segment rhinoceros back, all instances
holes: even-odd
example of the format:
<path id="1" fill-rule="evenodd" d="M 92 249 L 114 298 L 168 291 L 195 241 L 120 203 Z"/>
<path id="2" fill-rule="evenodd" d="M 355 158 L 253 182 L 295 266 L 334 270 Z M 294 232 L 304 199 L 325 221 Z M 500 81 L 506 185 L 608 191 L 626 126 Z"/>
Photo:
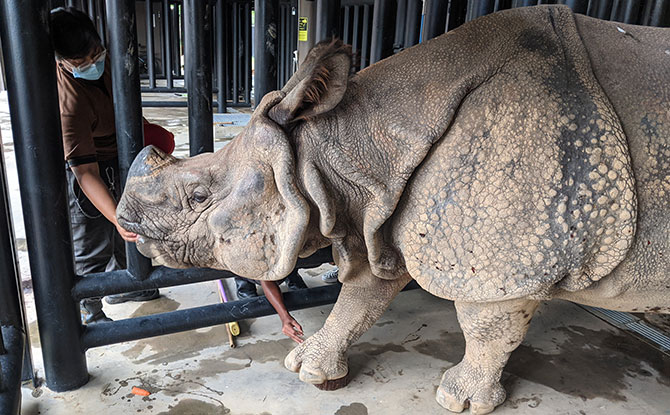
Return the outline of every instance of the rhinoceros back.
<path id="1" fill-rule="evenodd" d="M 569 291 L 583 290 L 610 273 L 626 256 L 634 237 L 637 208 L 634 181 L 626 138 L 617 114 L 593 74 L 590 61 L 577 30 L 572 12 L 566 7 L 543 7 L 523 10 L 512 10 L 476 22 L 490 25 L 493 34 L 511 30 L 515 35 L 511 45 L 505 45 L 503 63 L 483 82 L 465 96 L 452 123 L 431 149 L 423 163 L 414 173 L 393 216 L 393 238 L 402 253 L 409 273 L 424 287 L 437 296 L 470 301 L 484 301 L 528 296 L 547 297 L 556 286 Z M 478 71 L 477 66 L 461 70 Z"/>

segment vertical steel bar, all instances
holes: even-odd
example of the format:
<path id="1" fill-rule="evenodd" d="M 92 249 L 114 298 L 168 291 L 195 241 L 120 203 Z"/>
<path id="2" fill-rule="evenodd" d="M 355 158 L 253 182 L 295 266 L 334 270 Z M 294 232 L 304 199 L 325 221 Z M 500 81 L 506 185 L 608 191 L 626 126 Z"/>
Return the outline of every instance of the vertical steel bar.
<path id="1" fill-rule="evenodd" d="M 225 61 L 224 52 L 225 54 L 224 44 L 225 40 L 224 35 L 224 10 L 226 6 L 225 0 L 218 0 L 215 8 L 216 34 L 216 64 L 217 74 L 216 78 L 217 82 L 217 109 L 218 113 L 224 113 L 227 111 L 226 104 L 226 96 Z"/>
<path id="2" fill-rule="evenodd" d="M 589 0 L 565 0 L 564 4 L 571 8 L 573 12 L 577 13 L 586 14 L 588 8 L 589 2 Z"/>
<path id="3" fill-rule="evenodd" d="M 232 54 L 233 60 L 233 83 L 232 87 L 233 91 L 233 103 L 239 103 L 239 70 L 240 66 L 239 39 L 239 4 L 235 1 L 233 4 L 232 22 L 233 30 Z M 256 26 L 258 23 L 258 12 L 256 12 Z M 255 65 L 258 65 L 257 60 Z"/>
<path id="4" fill-rule="evenodd" d="M 404 48 L 408 48 L 417 44 L 419 40 L 420 26 L 422 0 L 407 0 L 406 20 L 405 23 Z"/>
<path id="5" fill-rule="evenodd" d="M 104 0 L 97 0 L 98 22 L 97 29 L 100 37 L 102 41 L 103 45 L 107 45 L 107 40 L 106 25 Z"/>
<path id="6" fill-rule="evenodd" d="M 360 11 L 361 5 L 354 5 L 354 10 L 352 30 L 353 30 L 352 39 L 353 37 L 352 44 L 352 52 L 355 57 L 359 50 L 359 29 Z"/>
<path id="7" fill-rule="evenodd" d="M 369 34 L 370 6 L 366 3 L 363 7 L 363 20 L 361 46 L 361 52 L 360 69 L 363 69 L 368 66 L 368 56 L 370 48 L 369 39 Z"/>
<path id="8" fill-rule="evenodd" d="M 255 0 L 255 91 L 255 104 L 258 105 L 264 95 L 276 88 L 277 82 L 277 41 L 276 32 L 279 4 L 277 0 Z"/>
<path id="9" fill-rule="evenodd" d="M 316 33 L 315 42 L 317 43 L 328 38 L 340 36 L 339 29 L 339 17 L 341 0 L 317 0 L 316 5 Z"/>
<path id="10" fill-rule="evenodd" d="M 394 39 L 393 48 L 394 54 L 404 49 L 404 42 L 406 26 L 405 25 L 406 20 L 407 4 L 407 0 L 399 0 L 397 3 L 397 7 L 395 23 L 395 35 Z"/>
<path id="11" fill-rule="evenodd" d="M 391 2 L 384 0 L 375 0 L 373 9 L 372 30 L 370 53 L 370 64 L 377 62 L 392 53 L 393 47 L 393 28 L 394 21 L 393 17 L 394 13 Z"/>
<path id="12" fill-rule="evenodd" d="M 88 0 L 87 5 L 88 3 L 87 10 L 88 14 L 90 19 L 95 22 L 95 7 L 94 0 Z"/>
<path id="13" fill-rule="evenodd" d="M 285 4 L 280 4 L 279 33 L 280 40 L 278 45 L 279 49 L 278 62 L 279 60 L 278 71 L 279 69 L 278 78 L 278 82 L 276 88 L 280 90 L 285 81 L 285 72 L 286 66 L 285 64 L 287 60 L 286 51 L 286 46 L 287 18 L 286 14 L 287 8 Z"/>
<path id="14" fill-rule="evenodd" d="M 178 78 L 183 76 L 181 68 L 180 38 L 181 40 L 180 31 L 180 3 L 175 4 L 173 3 L 170 9 L 170 17 L 172 40 L 172 49 L 171 55 L 173 64 L 172 65 L 173 74 Z"/>
<path id="15" fill-rule="evenodd" d="M 350 23 L 350 18 L 351 6 L 344 6 L 344 15 L 343 30 L 342 28 L 343 34 L 343 42 L 346 44 L 350 44 L 350 40 L 351 38 L 350 34 L 351 30 Z"/>
<path id="16" fill-rule="evenodd" d="M 449 3 L 447 1 L 439 0 L 425 0 L 424 9 L 425 7 L 425 16 L 423 26 L 423 31 L 422 40 L 425 41 L 440 35 L 444 33 L 446 25 L 446 21 Z"/>
<path id="17" fill-rule="evenodd" d="M 145 22 L 146 26 L 146 53 L 147 65 L 149 80 L 149 88 L 155 88 L 156 84 L 154 62 L 154 44 L 153 13 L 152 0 L 145 0 L 146 16 Z"/>
<path id="18" fill-rule="evenodd" d="M 12 76 L 8 78 L 8 94 L 27 239 L 45 371 L 48 388 L 57 391 L 71 390 L 85 384 L 88 379 L 85 356 L 80 341 L 81 326 L 78 307 L 71 295 L 74 279 L 74 266 L 66 197 L 67 193 L 63 159 L 54 56 L 45 22 L 49 17 L 48 2 L 37 0 L 5 0 L 0 3 L 0 34 L 4 52 L 5 67 Z"/>
<path id="19" fill-rule="evenodd" d="M 171 41 L 172 39 L 169 21 L 169 4 L 168 0 L 163 0 L 163 15 L 162 22 L 164 33 L 163 40 L 164 38 L 164 43 L 165 57 L 163 63 L 164 70 L 166 78 L 167 86 L 168 88 L 172 88 L 174 85 L 173 81 L 172 64 L 172 52 L 171 47 L 172 43 Z"/>
<path id="20" fill-rule="evenodd" d="M 251 2 L 245 2 L 244 11 L 244 54 L 245 58 L 244 65 L 244 71 L 245 77 L 244 82 L 245 90 L 244 95 L 245 103 L 251 105 L 251 86 L 252 82 L 251 59 L 252 49 L 251 18 Z"/>
<path id="21" fill-rule="evenodd" d="M 110 40 L 111 71 L 112 75 L 116 132 L 119 158 L 119 166 L 122 185 L 125 185 L 127 174 L 131 163 L 143 147 L 143 125 L 139 73 L 135 4 L 133 0 L 107 1 L 107 14 L 110 24 Z M 126 243 L 127 269 L 136 279 L 144 279 L 148 276 L 151 269 L 151 261 L 138 252 L 134 243 Z"/>
<path id="22" fill-rule="evenodd" d="M 213 123 L 212 106 L 211 41 L 210 29 L 211 25 L 211 6 L 208 1 L 196 0 L 184 0 L 185 31 L 185 76 L 188 94 L 188 111 L 189 141 L 190 157 L 201 153 L 213 151 Z"/>

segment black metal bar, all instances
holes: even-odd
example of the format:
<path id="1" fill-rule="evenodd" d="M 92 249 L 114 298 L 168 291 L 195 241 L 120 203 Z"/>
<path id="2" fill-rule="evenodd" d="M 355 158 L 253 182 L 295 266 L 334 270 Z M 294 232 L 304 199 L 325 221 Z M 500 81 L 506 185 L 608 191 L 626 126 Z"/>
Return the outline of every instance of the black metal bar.
<path id="1" fill-rule="evenodd" d="M 350 18 L 351 10 L 351 6 L 344 6 L 344 16 L 342 34 L 343 38 L 343 42 L 346 44 L 350 44 L 351 34 L 350 36 L 351 31 Z"/>
<path id="2" fill-rule="evenodd" d="M 251 29 L 251 3 L 246 1 L 244 8 L 244 25 L 245 35 L 244 46 L 244 54 L 245 58 L 244 63 L 244 71 L 245 75 L 244 84 L 245 88 L 244 97 L 246 103 L 251 103 L 251 86 L 252 82 L 251 63 L 251 44 L 252 40 Z"/>
<path id="3" fill-rule="evenodd" d="M 157 87 L 153 88 L 147 87 L 141 87 L 141 92 L 163 93 L 186 93 L 187 89 L 183 87 L 174 87 L 170 88 L 164 87 Z"/>
<path id="4" fill-rule="evenodd" d="M 276 88 L 277 82 L 277 39 L 275 31 L 278 25 L 278 14 L 279 4 L 277 0 L 255 0 L 255 98 L 255 104 L 258 105 L 264 95 Z"/>
<path id="5" fill-rule="evenodd" d="M 95 14 L 96 16 L 95 9 L 95 5 L 94 0 L 88 0 L 88 5 L 87 10 L 89 17 L 92 21 L 95 21 Z"/>
<path id="6" fill-rule="evenodd" d="M 205 268 L 173 269 L 158 266 L 145 280 L 139 281 L 133 278 L 124 270 L 91 274 L 84 277 L 77 277 L 72 293 L 73 297 L 78 300 L 91 297 L 156 288 L 160 288 L 233 277 L 236 276 L 230 272 Z M 299 258 L 295 268 L 313 268 L 325 263 L 333 261 L 331 248 L 323 248 L 307 258 Z"/>
<path id="7" fill-rule="evenodd" d="M 22 365 L 25 341 L 25 333 L 18 328 L 10 326 L 2 326 L 0 329 L 0 343 L 4 343 L 5 353 L 0 353 L 0 414 L 7 415 L 19 415 L 21 407 L 21 379 Z"/>
<path id="8" fill-rule="evenodd" d="M 372 35 L 370 53 L 370 64 L 377 62 L 386 57 L 391 55 L 393 50 L 393 45 L 394 29 L 393 31 L 394 17 L 393 2 L 386 0 L 375 0 L 373 9 L 372 30 Z"/>
<path id="9" fill-rule="evenodd" d="M 352 31 L 353 29 L 352 38 L 353 38 L 352 43 L 352 52 L 355 58 L 360 48 L 359 41 L 359 31 L 360 11 L 361 5 L 355 5 L 354 8 L 353 20 Z"/>
<path id="10" fill-rule="evenodd" d="M 211 36 L 210 32 L 211 18 L 211 6 L 208 2 L 200 0 L 184 0 L 185 31 L 185 71 L 188 94 L 188 117 L 190 157 L 201 153 L 213 151 L 212 79 L 211 50 Z"/>
<path id="11" fill-rule="evenodd" d="M 171 40 L 171 34 L 169 22 L 170 21 L 169 17 L 170 13 L 169 8 L 169 4 L 168 0 L 163 0 L 163 17 L 162 21 L 163 27 L 163 32 L 164 52 L 165 56 L 163 62 L 163 66 L 166 79 L 167 83 L 167 87 L 173 87 L 172 59 Z"/>
<path id="12" fill-rule="evenodd" d="M 116 132 L 119 158 L 119 167 L 122 186 L 125 186 L 128 170 L 135 157 L 143 147 L 143 125 L 140 88 L 135 6 L 135 2 L 131 0 L 107 1 L 107 14 L 110 24 L 110 41 L 111 69 L 113 84 L 114 107 Z M 140 279 L 146 278 L 151 268 L 151 261 L 139 253 L 134 243 L 126 243 L 127 269 L 135 278 Z"/>
<path id="13" fill-rule="evenodd" d="M 225 0 L 218 0 L 215 10 L 216 35 L 216 39 L 215 43 L 216 47 L 216 67 L 217 73 L 216 77 L 217 83 L 217 109 L 218 113 L 226 113 L 226 91 L 225 84 L 226 80 L 225 59 L 225 44 L 224 29 L 225 6 L 226 8 Z"/>
<path id="14" fill-rule="evenodd" d="M 233 29 L 232 55 L 233 59 L 233 82 L 232 86 L 233 98 L 233 103 L 239 103 L 239 74 L 240 64 L 239 43 L 239 4 L 235 1 L 233 4 L 233 12 L 232 17 Z M 256 28 L 258 28 L 258 11 L 256 11 Z M 256 66 L 258 66 L 258 60 L 256 60 Z M 256 88 L 258 88 L 258 84 L 256 84 Z"/>
<path id="15" fill-rule="evenodd" d="M 573 12 L 577 13 L 586 14 L 588 8 L 589 0 L 565 0 L 565 5 L 569 6 L 572 10 Z"/>
<path id="16" fill-rule="evenodd" d="M 142 107 L 160 107 L 169 108 L 188 107 L 188 101 L 142 101 Z M 228 102 L 226 107 L 237 108 L 246 108 L 252 106 L 247 102 L 240 102 L 234 103 Z M 212 107 L 215 105 L 212 103 Z"/>
<path id="17" fill-rule="evenodd" d="M 423 30 L 422 39 L 424 42 L 442 34 L 445 32 L 447 14 L 448 10 L 449 2 L 442 0 L 425 0 L 424 6 L 425 10 L 425 15 L 423 25 Z"/>
<path id="18" fill-rule="evenodd" d="M 470 21 L 482 16 L 489 14 L 495 11 L 496 0 L 471 0 L 468 2 L 468 6 L 466 14 L 466 21 Z"/>
<path id="19" fill-rule="evenodd" d="M 170 5 L 170 16 L 169 16 L 171 40 L 171 65 L 173 76 L 173 80 L 181 76 L 181 56 L 179 48 L 180 48 L 180 35 L 179 28 L 180 30 L 179 13 L 179 3 Z"/>
<path id="20" fill-rule="evenodd" d="M 366 4 L 363 7 L 363 20 L 361 42 L 360 65 L 360 69 L 363 69 L 368 66 L 369 42 L 369 35 L 370 5 Z"/>
<path id="21" fill-rule="evenodd" d="M 281 89 L 283 85 L 286 80 L 286 67 L 285 62 L 287 59 L 286 53 L 287 49 L 286 41 L 287 37 L 287 8 L 285 4 L 280 4 L 279 32 L 280 40 L 278 44 L 279 49 L 278 62 L 279 62 L 278 69 L 278 80 L 276 88 L 277 90 Z"/>
<path id="22" fill-rule="evenodd" d="M 397 5 L 396 17 L 395 24 L 395 35 L 393 45 L 393 52 L 396 53 L 404 49 L 404 45 L 405 33 L 406 28 L 405 24 L 407 16 L 406 17 L 407 7 L 407 0 L 398 0 Z"/>
<path id="23" fill-rule="evenodd" d="M 153 17 L 153 13 L 152 0 L 145 0 L 146 16 L 145 25 L 146 23 L 146 55 L 148 72 L 149 82 L 149 88 L 155 88 L 156 84 L 154 62 L 154 40 Z"/>
<path id="24" fill-rule="evenodd" d="M 67 192 L 65 180 L 54 57 L 45 21 L 49 13 L 48 3 L 40 0 L 8 0 L 0 2 L 1 20 L 0 29 L 6 70 L 13 75 L 8 78 L 8 93 L 19 180 L 34 291 L 47 385 L 56 392 L 77 388 L 87 382 L 86 358 L 82 350 L 79 335 L 81 327 L 78 307 L 70 293 L 74 280 L 74 265 L 66 196 Z"/>
<path id="25" fill-rule="evenodd" d="M 98 22 L 97 29 L 103 45 L 107 46 L 107 40 L 106 25 L 104 0 L 97 0 Z"/>
<path id="26" fill-rule="evenodd" d="M 666 0 L 648 0 L 646 3 L 643 15 L 643 20 L 641 23 L 645 25 L 661 27 L 666 27 L 670 26 L 670 1 Z"/>
<path id="27" fill-rule="evenodd" d="M 405 27 L 404 48 L 408 48 L 417 44 L 418 44 L 420 31 L 420 23 L 422 7 L 422 0 L 407 0 L 407 5 Z"/>
<path id="28" fill-rule="evenodd" d="M 146 316 L 87 326 L 82 336 L 85 349 L 144 338 L 163 335 L 236 321 L 275 314 L 275 311 L 265 296 L 241 300 Z M 290 311 L 331 304 L 336 301 L 341 289 L 340 283 L 334 285 L 322 286 L 283 293 L 283 298 L 286 308 Z M 404 290 L 410 290 L 420 288 L 413 280 Z"/>
<path id="29" fill-rule="evenodd" d="M 333 37 L 340 37 L 339 28 L 339 24 L 340 20 L 339 15 L 341 7 L 340 8 L 341 0 L 316 0 L 316 30 L 315 43 Z"/>

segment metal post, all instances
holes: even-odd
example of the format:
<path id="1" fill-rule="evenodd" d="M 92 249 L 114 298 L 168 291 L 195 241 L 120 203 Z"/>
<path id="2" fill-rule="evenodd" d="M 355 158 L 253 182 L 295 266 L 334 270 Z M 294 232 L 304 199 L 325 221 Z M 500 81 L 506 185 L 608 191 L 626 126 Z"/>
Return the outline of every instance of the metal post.
<path id="1" fill-rule="evenodd" d="M 184 76 L 181 72 L 180 35 L 180 29 L 181 25 L 180 23 L 179 4 L 172 4 L 170 10 L 170 15 L 169 19 L 170 23 L 172 38 L 172 46 L 171 51 L 173 74 L 178 78 Z"/>
<path id="2" fill-rule="evenodd" d="M 225 0 L 218 0 L 215 10 L 216 30 L 216 64 L 217 74 L 216 78 L 217 82 L 217 109 L 218 113 L 223 113 L 227 112 L 226 106 L 225 67 L 224 31 Z"/>
<path id="3" fill-rule="evenodd" d="M 323 40 L 333 37 L 340 37 L 339 28 L 340 0 L 316 0 L 316 36 L 315 40 L 317 43 Z"/>
<path id="4" fill-rule="evenodd" d="M 277 82 L 277 42 L 276 29 L 278 25 L 277 17 L 279 6 L 278 0 L 255 0 L 255 92 L 255 104 L 258 105 L 264 95 L 276 88 Z M 237 45 L 234 46 L 236 51 Z"/>
<path id="5" fill-rule="evenodd" d="M 396 53 L 404 49 L 404 43 L 405 33 L 406 27 L 405 27 L 407 7 L 407 0 L 399 0 L 397 4 L 397 8 L 395 24 L 395 36 L 393 44 L 393 52 Z"/>
<path id="6" fill-rule="evenodd" d="M 172 88 L 174 84 L 173 85 L 172 62 L 172 53 L 171 46 L 172 42 L 171 35 L 169 14 L 169 4 L 168 0 L 163 0 L 163 16 L 162 20 L 163 26 L 163 33 L 164 51 L 165 57 L 163 62 L 163 66 L 166 78 L 168 88 Z"/>
<path id="7" fill-rule="evenodd" d="M 387 0 L 375 0 L 373 10 L 372 33 L 370 56 L 370 64 L 377 62 L 392 53 L 393 49 L 394 23 L 394 3 Z"/>
<path id="8" fill-rule="evenodd" d="M 573 12 L 577 13 L 586 14 L 588 8 L 589 0 L 566 0 L 564 4 L 571 8 Z"/>
<path id="9" fill-rule="evenodd" d="M 251 19 L 251 4 L 247 2 L 244 7 L 244 28 L 245 32 L 244 37 L 244 54 L 245 58 L 244 65 L 245 76 L 244 83 L 245 87 L 244 98 L 246 103 L 251 104 L 251 86 L 252 82 L 251 61 L 252 48 Z"/>
<path id="10" fill-rule="evenodd" d="M 495 0 L 470 0 L 468 3 L 466 15 L 466 21 L 470 21 L 482 16 L 489 14 L 495 11 Z"/>
<path id="11" fill-rule="evenodd" d="M 343 33 L 343 42 L 346 44 L 350 44 L 350 37 L 351 27 L 350 22 L 351 6 L 345 6 L 344 8 Z"/>
<path id="12" fill-rule="evenodd" d="M 235 2 L 233 3 L 232 24 L 232 29 L 233 33 L 232 40 L 232 47 L 231 47 L 233 62 L 233 82 L 232 87 L 233 97 L 233 104 L 239 104 L 239 74 L 240 64 L 239 41 L 239 26 L 240 28 L 239 19 L 239 4 Z M 258 26 L 259 13 L 256 10 L 256 29 Z M 256 62 L 256 73 L 258 73 L 258 67 L 259 63 L 257 57 Z M 258 83 L 256 83 L 256 90 L 258 90 Z"/>
<path id="13" fill-rule="evenodd" d="M 652 26 L 665 27 L 670 26 L 670 1 L 666 0 L 651 0 L 646 3 L 641 24 Z"/>
<path id="14" fill-rule="evenodd" d="M 352 28 L 353 31 L 352 36 L 352 52 L 355 57 L 359 50 L 359 29 L 360 15 L 360 11 L 361 5 L 354 5 L 353 21 Z"/>
<path id="15" fill-rule="evenodd" d="M 415 45 L 419 42 L 420 26 L 422 0 L 407 0 L 407 5 L 405 26 L 404 39 L 403 43 L 405 49 Z"/>
<path id="16" fill-rule="evenodd" d="M 103 45 L 107 45 L 106 21 L 105 20 L 105 8 L 104 4 L 105 0 L 97 0 L 98 20 L 98 24 L 97 29 Z"/>
<path id="17" fill-rule="evenodd" d="M 370 5 L 366 4 L 363 7 L 363 21 L 362 34 L 360 60 L 360 69 L 363 69 L 368 66 L 369 40 L 369 22 L 370 18 L 369 14 L 370 10 Z"/>
<path id="18" fill-rule="evenodd" d="M 211 24 L 211 6 L 208 1 L 198 0 L 184 0 L 185 31 L 185 76 L 188 93 L 188 115 L 190 156 L 213 151 L 212 83 L 211 44 L 210 28 Z"/>
<path id="19" fill-rule="evenodd" d="M 145 0 L 146 14 L 146 53 L 149 82 L 149 88 L 155 88 L 156 84 L 154 62 L 154 40 L 153 17 L 153 13 L 152 0 Z"/>
<path id="20" fill-rule="evenodd" d="M 135 6 L 135 1 L 131 0 L 107 1 L 107 16 L 109 17 L 110 31 L 109 48 L 111 60 L 116 133 L 119 158 L 119 166 L 122 186 L 125 186 L 128 170 L 135 157 L 143 147 L 143 125 L 140 88 Z M 134 243 L 126 243 L 127 269 L 136 279 L 143 279 L 147 277 L 151 269 L 151 261 L 138 252 Z"/>
<path id="21" fill-rule="evenodd" d="M 0 28 L 7 72 L 13 74 L 8 79 L 8 92 L 17 163 L 32 276 L 47 385 L 54 391 L 70 390 L 85 384 L 88 379 L 85 356 L 80 341 L 81 324 L 78 307 L 71 295 L 74 278 L 74 264 L 66 197 L 67 193 L 61 139 L 54 56 L 45 22 L 49 17 L 48 2 L 37 0 L 7 0 L 0 2 L 1 20 Z"/>
<path id="22" fill-rule="evenodd" d="M 422 40 L 426 41 L 442 34 L 445 32 L 447 14 L 449 2 L 441 0 L 425 0 L 424 9 L 425 7 L 425 14 L 423 28 Z"/>

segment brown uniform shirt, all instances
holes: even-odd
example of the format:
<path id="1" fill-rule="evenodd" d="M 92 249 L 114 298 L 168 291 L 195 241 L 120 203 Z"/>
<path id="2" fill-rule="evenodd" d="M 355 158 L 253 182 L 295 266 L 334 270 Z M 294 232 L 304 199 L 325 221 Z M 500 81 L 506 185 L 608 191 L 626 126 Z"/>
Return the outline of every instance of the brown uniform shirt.
<path id="1" fill-rule="evenodd" d="M 64 153 L 64 157 L 69 166 L 73 166 L 98 161 L 107 161 L 117 157 L 117 147 L 115 131 L 115 125 L 110 67 L 110 62 L 107 57 L 103 75 L 99 80 L 93 81 L 76 78 L 60 64 L 57 65 L 57 79 Z"/>

